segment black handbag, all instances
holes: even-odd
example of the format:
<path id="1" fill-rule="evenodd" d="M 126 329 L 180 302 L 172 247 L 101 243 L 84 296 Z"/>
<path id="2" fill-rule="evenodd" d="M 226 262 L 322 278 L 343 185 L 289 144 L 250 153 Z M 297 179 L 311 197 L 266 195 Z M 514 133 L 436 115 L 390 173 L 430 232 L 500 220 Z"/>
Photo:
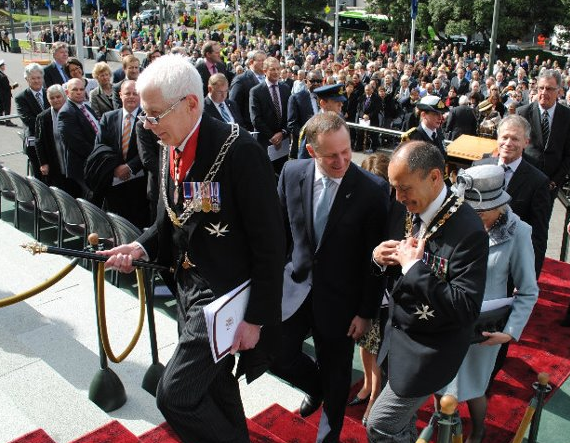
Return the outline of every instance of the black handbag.
<path id="1" fill-rule="evenodd" d="M 487 311 L 481 312 L 479 317 L 475 323 L 471 339 L 471 344 L 480 343 L 489 339 L 483 335 L 482 332 L 502 332 L 507 323 L 512 307 L 510 304 L 496 309 Z"/>

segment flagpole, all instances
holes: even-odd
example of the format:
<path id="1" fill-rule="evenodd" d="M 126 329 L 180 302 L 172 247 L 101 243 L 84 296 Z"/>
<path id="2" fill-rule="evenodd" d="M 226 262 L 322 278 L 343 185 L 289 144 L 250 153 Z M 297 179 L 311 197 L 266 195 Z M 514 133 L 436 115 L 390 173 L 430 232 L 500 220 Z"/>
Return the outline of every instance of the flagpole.
<path id="1" fill-rule="evenodd" d="M 99 25 L 99 30 L 100 46 L 101 46 L 105 45 L 106 47 L 105 42 L 103 41 L 102 22 L 100 5 L 100 0 L 97 0 L 98 21 Z"/>
<path id="2" fill-rule="evenodd" d="M 411 20 L 412 18 L 411 28 L 410 47 L 409 62 L 413 64 L 414 58 L 415 31 L 416 20 L 418 9 L 418 0 L 411 0 Z"/>
<path id="3" fill-rule="evenodd" d="M 53 26 L 52 15 L 51 1 L 50 0 L 46 0 L 46 6 L 48 7 L 49 15 L 50 28 L 51 38 L 52 46 L 54 42 Z"/>
<path id="4" fill-rule="evenodd" d="M 30 4 L 30 0 L 27 0 L 27 10 L 29 27 L 30 37 L 30 44 L 31 48 L 30 48 L 32 55 L 34 51 L 34 43 L 32 26 L 31 13 Z"/>
<path id="5" fill-rule="evenodd" d="M 130 9 L 130 4 L 129 0 L 126 0 L 127 21 L 127 25 L 128 37 L 129 45 L 131 48 L 132 51 L 132 35 L 131 28 Z"/>

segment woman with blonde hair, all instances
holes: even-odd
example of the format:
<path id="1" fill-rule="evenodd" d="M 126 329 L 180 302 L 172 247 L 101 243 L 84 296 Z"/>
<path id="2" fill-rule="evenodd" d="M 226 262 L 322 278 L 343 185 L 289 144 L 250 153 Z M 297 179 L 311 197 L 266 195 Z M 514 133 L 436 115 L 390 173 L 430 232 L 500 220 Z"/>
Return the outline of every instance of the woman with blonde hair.
<path id="1" fill-rule="evenodd" d="M 97 81 L 98 86 L 90 92 L 90 105 L 99 119 L 104 113 L 115 109 L 113 103 L 112 74 L 110 66 L 105 62 L 100 62 L 95 64 L 92 72 L 93 78 Z"/>

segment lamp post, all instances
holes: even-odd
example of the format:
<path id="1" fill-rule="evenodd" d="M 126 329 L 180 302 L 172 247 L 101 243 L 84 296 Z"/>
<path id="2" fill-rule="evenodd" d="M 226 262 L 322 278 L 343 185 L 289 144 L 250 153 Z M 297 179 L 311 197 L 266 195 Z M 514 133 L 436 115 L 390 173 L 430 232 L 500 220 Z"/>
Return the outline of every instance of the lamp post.
<path id="1" fill-rule="evenodd" d="M 10 52 L 15 53 L 21 53 L 21 49 L 15 35 L 14 23 L 12 14 L 13 10 L 13 0 L 8 0 L 9 12 L 9 18 L 12 37 L 11 41 L 10 42 Z"/>
<path id="2" fill-rule="evenodd" d="M 69 1 L 67 0 L 63 0 L 63 4 L 65 5 L 66 13 L 66 20 L 68 31 L 69 33 L 69 8 L 68 10 Z"/>

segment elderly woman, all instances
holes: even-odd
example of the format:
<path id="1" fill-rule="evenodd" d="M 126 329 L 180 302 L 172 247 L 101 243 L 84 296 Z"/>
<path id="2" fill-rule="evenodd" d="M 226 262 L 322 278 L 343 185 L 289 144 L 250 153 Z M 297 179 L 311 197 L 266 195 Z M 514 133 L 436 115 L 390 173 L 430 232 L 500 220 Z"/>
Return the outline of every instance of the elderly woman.
<path id="1" fill-rule="evenodd" d="M 98 86 L 90 92 L 89 97 L 90 101 L 90 105 L 99 119 L 101 118 L 104 113 L 115 109 L 113 102 L 112 73 L 110 66 L 104 62 L 95 63 L 92 73 L 93 78 L 97 81 Z"/>
<path id="2" fill-rule="evenodd" d="M 69 58 L 66 63 L 64 70 L 69 79 L 75 78 L 82 79 L 85 84 L 85 101 L 88 105 L 89 99 L 89 93 L 98 86 L 97 80 L 84 78 L 84 71 L 82 63 L 78 59 L 74 58 Z M 67 83 L 62 85 L 65 91 L 67 88 Z"/>
<path id="3" fill-rule="evenodd" d="M 65 190 L 65 151 L 57 126 L 57 116 L 59 111 L 66 101 L 66 96 L 62 86 L 57 84 L 50 86 L 47 90 L 47 96 L 50 107 L 46 109 L 37 116 L 35 129 L 36 139 L 35 149 L 40 163 L 40 169 L 44 182 L 51 186 L 56 186 Z"/>
<path id="4" fill-rule="evenodd" d="M 521 220 L 511 209 L 508 204 L 511 198 L 502 188 L 504 180 L 504 172 L 501 166 L 494 165 L 479 165 L 460 172 L 454 190 L 460 194 L 464 189 L 465 202 L 477 211 L 489 235 L 489 250 L 487 274 L 482 311 L 490 310 L 490 302 L 512 306 L 503 330 L 495 332 L 487 331 L 482 332 L 482 336 L 486 339 L 480 343 L 472 344 L 455 378 L 450 384 L 438 391 L 438 395 L 452 394 L 460 401 L 467 401 L 472 422 L 472 431 L 465 443 L 479 443 L 483 440 L 485 432 L 484 423 L 487 407 L 487 399 L 485 394 L 501 344 L 519 339 L 538 298 L 538 288 L 535 275 L 534 258 L 530 226 Z M 510 292 L 509 277 L 511 277 L 516 291 L 512 298 Z"/>

